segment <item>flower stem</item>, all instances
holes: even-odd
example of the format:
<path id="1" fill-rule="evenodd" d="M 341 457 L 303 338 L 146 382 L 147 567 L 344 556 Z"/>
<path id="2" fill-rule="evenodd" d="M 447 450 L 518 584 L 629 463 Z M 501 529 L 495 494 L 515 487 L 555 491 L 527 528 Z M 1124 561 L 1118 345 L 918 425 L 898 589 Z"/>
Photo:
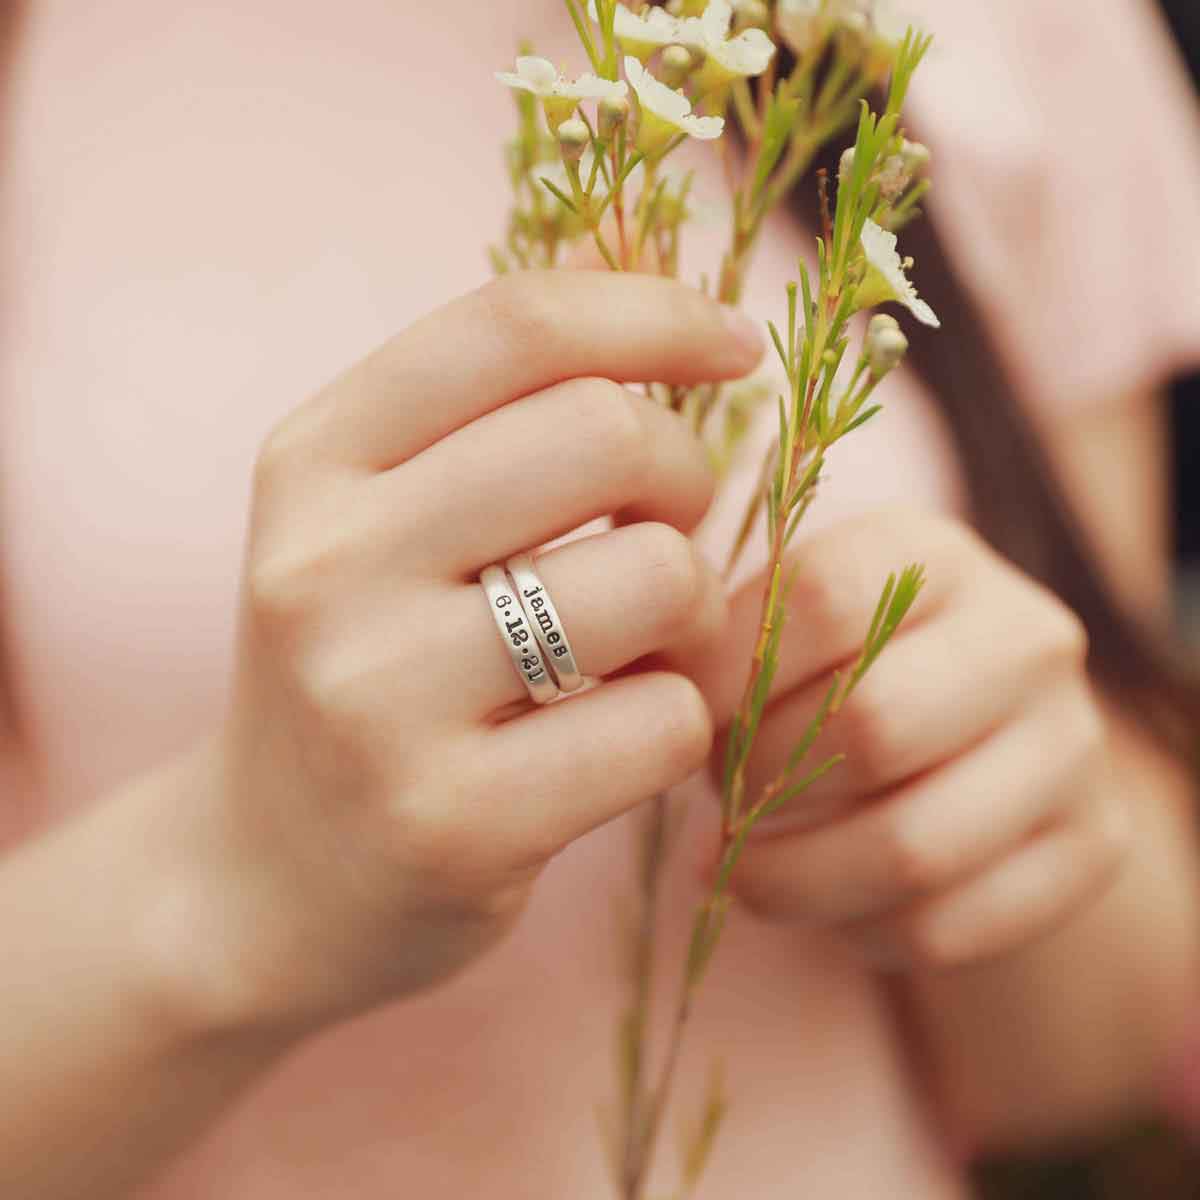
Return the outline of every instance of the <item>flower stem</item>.
<path id="1" fill-rule="evenodd" d="M 653 988 L 658 903 L 665 866 L 669 801 L 667 795 L 661 793 L 651 802 L 648 819 L 642 838 L 639 882 L 640 916 L 634 952 L 634 996 L 632 1037 L 637 1050 L 634 1056 L 632 1076 L 628 1082 L 629 1107 L 625 1117 L 621 1170 L 626 1195 L 636 1199 L 638 1183 L 642 1174 L 641 1155 L 647 1118 L 646 1106 L 648 1098 L 644 1084 L 644 1073 Z"/>

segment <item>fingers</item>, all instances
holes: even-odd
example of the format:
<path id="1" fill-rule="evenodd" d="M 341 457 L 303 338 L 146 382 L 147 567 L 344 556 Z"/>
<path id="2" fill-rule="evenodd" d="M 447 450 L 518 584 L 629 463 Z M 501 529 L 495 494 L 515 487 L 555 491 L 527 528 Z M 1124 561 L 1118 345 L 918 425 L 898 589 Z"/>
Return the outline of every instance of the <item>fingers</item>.
<path id="1" fill-rule="evenodd" d="M 890 794 L 844 820 L 807 833 L 771 836 L 749 843 L 737 874 L 737 889 L 749 906 L 777 918 L 803 918 L 838 927 L 874 919 L 946 890 L 998 860 L 1058 814 L 1079 795 L 1082 779 L 1100 787 L 1096 774 L 1103 736 L 1095 710 L 1065 687 L 1023 717 L 940 770 Z"/>
<path id="2" fill-rule="evenodd" d="M 681 418 L 654 402 L 606 380 L 580 379 L 543 391 L 490 414 L 457 431 L 414 458 L 400 471 L 381 474 L 371 481 L 380 520 L 412 571 L 452 578 L 474 577 L 484 565 L 567 533 L 594 518 L 619 513 L 624 521 L 655 520 L 688 530 L 701 519 L 711 499 L 713 480 L 703 447 Z"/>
<path id="3" fill-rule="evenodd" d="M 508 275 L 430 315 L 398 335 L 296 412 L 275 434 L 275 450 L 292 448 L 302 457 L 374 471 L 393 467 L 485 413 L 535 391 L 578 376 L 602 376 L 624 382 L 686 383 L 739 377 L 752 369 L 762 355 L 762 338 L 754 325 L 690 288 L 670 280 L 642 275 L 565 271 Z"/>
<path id="4" fill-rule="evenodd" d="M 1113 883 L 1122 864 L 1128 833 L 1122 812 L 1114 806 L 1100 807 L 1087 822 L 1056 826 L 984 872 L 934 900 L 851 931 L 851 937 L 860 944 L 868 961 L 881 968 L 964 966 L 999 957 L 1053 931 Z"/>
<path id="5" fill-rule="evenodd" d="M 559 613 L 581 671 L 601 677 L 684 640 L 713 635 L 724 623 L 725 603 L 719 577 L 700 557 L 691 542 L 680 532 L 661 524 L 639 524 L 586 538 L 538 556 L 535 565 Z M 478 584 L 459 588 L 450 598 L 437 602 L 447 643 L 440 657 L 445 669 L 443 694 L 454 701 L 457 714 L 478 719 L 526 696 L 524 685 L 516 673 L 481 597 Z"/>
<path id="6" fill-rule="evenodd" d="M 505 724 L 477 731 L 462 748 L 463 782 L 459 791 L 473 807 L 470 819 L 493 826 L 492 842 L 513 866 L 539 866 L 575 839 L 683 780 L 701 766 L 711 746 L 712 726 L 706 705 L 692 683 L 679 675 L 652 673 L 615 680 L 567 702 L 539 709 Z M 480 794 L 488 798 L 485 807 L 478 804 Z M 473 769 L 486 773 L 472 779 Z"/>
<path id="7" fill-rule="evenodd" d="M 860 800 L 937 766 L 981 741 L 1026 705 L 1030 697 L 1048 689 L 1067 668 L 1083 664 L 1083 641 L 1071 633 L 1066 622 L 1025 620 L 1017 597 L 998 612 L 983 591 L 968 583 L 940 613 L 900 632 L 811 750 L 813 765 L 840 753 L 846 762 L 811 786 L 795 804 L 779 813 L 781 822 L 814 825 L 830 820 Z M 756 796 L 783 768 L 799 736 L 818 709 L 832 680 L 824 677 L 771 705 L 763 721 L 747 775 L 747 795 Z"/>
<path id="8" fill-rule="evenodd" d="M 782 640 L 780 665 L 773 689 L 777 695 L 808 682 L 814 682 L 859 653 L 888 574 L 910 561 L 924 562 L 928 580 L 902 628 L 910 629 L 942 609 L 964 581 L 966 568 L 981 566 L 985 560 L 963 550 L 974 545 L 973 535 L 954 522 L 924 514 L 892 512 L 872 514 L 840 523 L 800 544 L 788 558 L 798 566 L 788 605 L 788 625 Z M 729 721 L 739 703 L 746 682 L 745 670 L 758 638 L 761 616 L 762 580 L 740 589 L 731 602 L 729 631 L 719 653 L 688 663 L 688 671 L 705 692 L 718 724 Z"/>

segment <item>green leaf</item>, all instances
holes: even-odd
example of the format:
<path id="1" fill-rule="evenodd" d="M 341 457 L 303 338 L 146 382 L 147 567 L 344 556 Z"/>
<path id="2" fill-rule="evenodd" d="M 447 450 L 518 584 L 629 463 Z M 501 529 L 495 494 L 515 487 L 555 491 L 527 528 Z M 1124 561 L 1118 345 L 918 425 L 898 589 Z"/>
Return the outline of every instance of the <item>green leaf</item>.
<path id="1" fill-rule="evenodd" d="M 489 258 L 492 268 L 494 274 L 499 275 L 507 274 L 510 270 L 510 265 L 508 260 L 497 246 L 492 245 L 488 247 Z"/>
<path id="2" fill-rule="evenodd" d="M 777 353 L 785 370 L 790 372 L 790 363 L 788 353 L 784 346 L 780 333 L 773 321 L 768 321 L 768 327 Z"/>
<path id="3" fill-rule="evenodd" d="M 874 405 L 856 417 L 846 428 L 840 436 L 844 436 L 863 425 L 871 419 L 881 411 L 882 411 L 883 405 Z"/>
<path id="4" fill-rule="evenodd" d="M 925 583 L 925 569 L 919 564 L 912 564 L 903 570 L 898 581 L 894 575 L 889 577 L 862 653 L 853 673 L 845 694 L 849 696 L 882 652 L 915 602 Z"/>
<path id="5" fill-rule="evenodd" d="M 698 1184 L 711 1157 L 715 1142 L 729 1107 L 724 1085 L 724 1070 L 721 1061 L 715 1061 L 711 1068 L 702 1106 L 690 1129 L 685 1132 L 681 1140 L 681 1169 L 685 1194 L 690 1193 Z"/>
<path id="6" fill-rule="evenodd" d="M 786 777 L 793 774 L 811 750 L 823 728 L 831 710 L 841 682 L 841 673 L 836 673 L 817 711 L 814 715 L 800 740 L 790 755 L 784 773 Z"/>
<path id="7" fill-rule="evenodd" d="M 867 635 L 865 644 L 869 647 L 873 644 L 880 628 L 896 587 L 896 577 L 894 573 L 889 575 L 878 603 Z"/>
<path id="8" fill-rule="evenodd" d="M 553 183 L 547 177 L 539 177 L 542 184 L 566 207 L 575 215 L 580 215 L 578 209 L 573 201 L 569 198 Z"/>
<path id="9" fill-rule="evenodd" d="M 754 823 L 773 814 L 786 804 L 795 799 L 826 774 L 844 761 L 847 756 L 843 753 L 839 753 L 828 760 L 803 779 L 800 783 L 778 795 L 755 815 Z"/>
<path id="10" fill-rule="evenodd" d="M 781 86 L 772 97 L 768 107 L 762 133 L 761 147 L 751 190 L 752 204 L 758 205 L 771 175 L 789 144 L 799 109 L 799 103 L 786 95 L 785 89 Z"/>

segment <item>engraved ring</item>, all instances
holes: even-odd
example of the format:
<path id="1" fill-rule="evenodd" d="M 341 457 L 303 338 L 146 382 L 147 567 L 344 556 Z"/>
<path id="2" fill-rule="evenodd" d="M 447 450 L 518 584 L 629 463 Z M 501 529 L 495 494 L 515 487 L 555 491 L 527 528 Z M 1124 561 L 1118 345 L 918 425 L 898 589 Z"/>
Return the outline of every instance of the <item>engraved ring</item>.
<path id="1" fill-rule="evenodd" d="M 546 588 L 535 568 L 530 554 L 519 554 L 508 561 L 507 570 L 515 586 L 520 602 L 537 641 L 561 691 L 565 693 L 573 692 L 583 685 L 583 680 L 560 617 Z"/>
<path id="2" fill-rule="evenodd" d="M 491 565 L 481 572 L 480 581 L 498 630 L 515 669 L 525 684 L 534 703 L 544 704 L 554 699 L 560 691 L 546 665 L 539 641 L 535 636 L 515 589 L 504 569 L 498 565 Z"/>

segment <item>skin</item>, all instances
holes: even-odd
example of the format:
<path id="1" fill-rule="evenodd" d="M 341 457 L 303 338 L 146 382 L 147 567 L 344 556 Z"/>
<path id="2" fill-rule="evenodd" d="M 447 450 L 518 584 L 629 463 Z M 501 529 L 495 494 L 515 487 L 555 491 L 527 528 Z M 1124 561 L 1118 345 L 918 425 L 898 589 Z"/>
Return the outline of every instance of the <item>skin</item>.
<path id="1" fill-rule="evenodd" d="M 686 535 L 706 511 L 713 481 L 683 426 L 612 380 L 734 378 L 760 357 L 759 340 L 698 294 L 663 280 L 563 274 L 504 279 L 419 322 L 290 415 L 264 445 L 256 474 L 235 685 L 226 722 L 203 744 L 9 857 L 0 871 L 0 932 L 10 967 L 0 1045 L 0 1192 L 33 1198 L 121 1196 L 183 1148 L 295 1044 L 336 1022 L 446 981 L 514 928 L 541 868 L 572 842 L 691 774 L 710 754 L 713 724 L 729 720 L 754 631 L 756 584 L 727 601 Z M 1167 1025 L 1196 924 L 1184 876 L 1131 899 L 1113 880 L 1180 857 L 1176 827 L 1133 814 L 1130 770 L 1147 764 L 1145 742 L 1126 745 L 1088 680 L 1080 624 L 1059 602 L 1003 563 L 959 522 L 906 512 L 858 517 L 805 544 L 794 599 L 798 636 L 789 639 L 753 779 L 768 778 L 831 671 L 853 654 L 897 549 L 928 564 L 931 583 L 908 624 L 820 750 L 848 749 L 852 763 L 811 794 L 799 828 L 776 828 L 750 846 L 738 880 L 742 900 L 768 920 L 824 925 L 874 968 L 898 973 L 934 1095 L 970 1141 L 1000 1145 L 1008 1135 L 982 1097 L 1017 1093 L 997 1072 L 1005 1035 L 1034 1042 L 1023 1070 L 1068 1081 L 1043 1104 L 1058 1131 L 1081 1127 L 1137 1097 L 1152 1067 L 1145 1039 L 1104 1078 L 1086 1072 L 1087 1053 L 1131 1018 Z M 539 566 L 587 672 L 619 676 L 559 707 L 531 709 L 473 581 L 482 566 L 611 512 L 622 527 L 542 554 Z M 1094 972 L 1086 987 L 1058 987 L 1063 958 L 1039 952 L 1051 930 Z M 1069 1022 L 1075 995 L 1102 995 L 1085 1039 L 1042 1036 Z M 1028 1003 L 1006 1030 L 988 1010 L 998 983 Z M 1169 812 L 1170 781 L 1151 774 L 1149 814 Z M 61 879 L 105 879 L 86 906 Z M 1147 929 L 1179 931 L 1148 949 Z M 538 439 L 537 475 L 523 448 Z"/>
<path id="2" fill-rule="evenodd" d="M 1002 560 L 962 522 L 920 513 L 891 511 L 838 525 L 802 546 L 784 659 L 750 774 L 750 794 L 777 774 L 839 667 L 850 664 L 870 619 L 879 580 L 897 565 L 897 547 L 928 565 L 930 582 L 904 627 L 813 751 L 813 762 L 844 752 L 848 759 L 749 843 L 733 887 L 741 902 L 765 920 L 827 928 L 871 967 L 894 979 L 893 999 L 951 1139 L 973 1149 L 1011 1152 L 1087 1135 L 1145 1109 L 1193 1012 L 1200 926 L 1191 773 L 1088 677 L 1086 631 L 1059 599 Z M 1120 596 L 1150 624 L 1160 619 L 1167 596 L 1166 548 L 1158 533 L 1166 524 L 1161 408 L 1152 395 L 1116 397 L 1067 423 L 1046 422 L 1042 431 Z M 719 717 L 727 720 L 738 700 L 737 683 L 713 660 L 696 672 Z M 733 599 L 731 624 L 743 655 L 754 645 L 759 581 Z"/>
<path id="3" fill-rule="evenodd" d="M 660 665 L 724 625 L 725 599 L 684 532 L 703 516 L 713 489 L 703 453 L 680 421 L 611 380 L 656 378 L 679 383 L 744 375 L 762 355 L 759 333 L 709 300 L 673 282 L 570 274 L 502 280 L 416 324 L 293 413 L 267 440 L 256 475 L 236 679 L 228 719 L 207 743 L 51 836 L 25 845 L 0 870 L 0 933 L 13 974 L 0 1041 L 0 1192 L 29 1198 L 121 1195 L 197 1134 L 236 1094 L 302 1036 L 449 978 L 513 928 L 541 868 L 574 840 L 692 774 L 710 752 L 712 723 L 696 684 Z M 660 662 L 553 708 L 531 709 L 474 580 L 483 566 L 614 511 L 626 527 L 542 555 L 541 569 L 588 671 L 614 673 L 653 653 Z M 113 883 L 81 907 L 58 881 L 94 876 Z M 543 455 L 533 478 L 527 448 L 535 438 Z"/>

